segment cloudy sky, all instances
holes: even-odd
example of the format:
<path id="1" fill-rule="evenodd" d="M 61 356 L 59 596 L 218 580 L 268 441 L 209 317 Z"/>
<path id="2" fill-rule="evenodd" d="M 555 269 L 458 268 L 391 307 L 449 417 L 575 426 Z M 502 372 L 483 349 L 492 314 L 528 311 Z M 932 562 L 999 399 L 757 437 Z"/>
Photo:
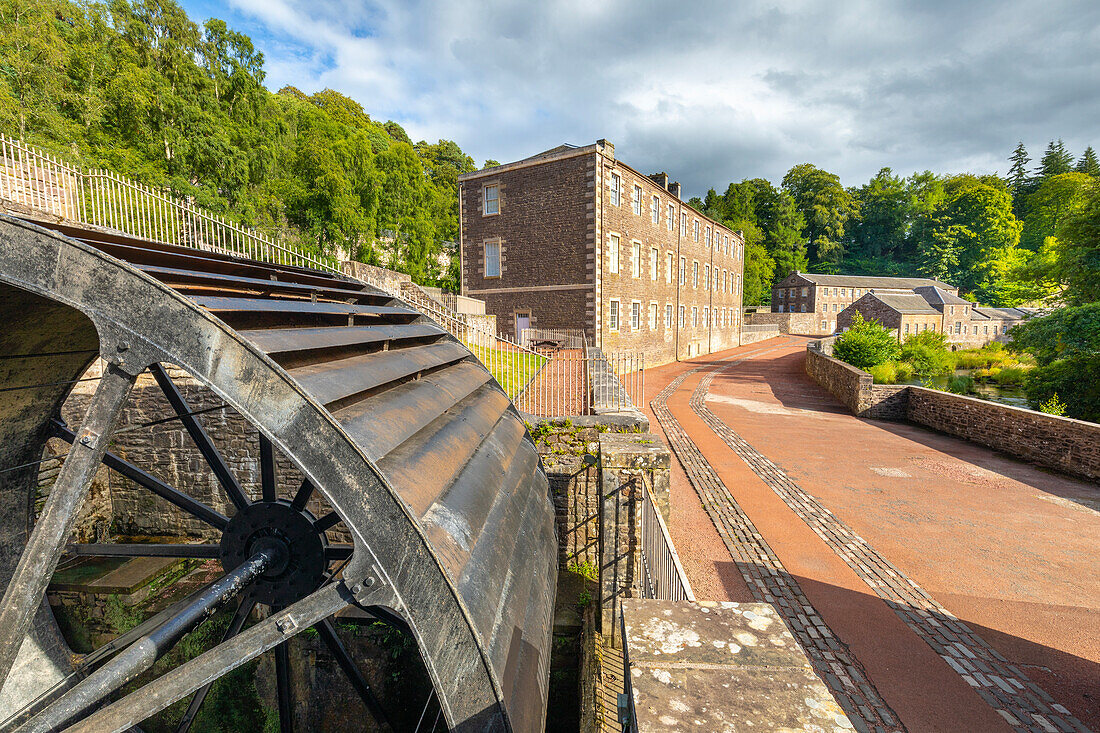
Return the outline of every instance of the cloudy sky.
<path id="1" fill-rule="evenodd" d="M 613 141 L 618 157 L 644 172 L 666 170 L 692 195 L 752 176 L 779 181 L 790 166 L 808 161 L 840 174 L 845 185 L 859 185 L 885 165 L 899 172 L 1006 172 L 1006 158 L 1020 139 L 1037 160 L 1049 139 L 1061 136 L 1075 156 L 1089 143 L 1100 149 L 1100 1 L 1096 0 L 912 0 L 649 2 L 610 0 L 544 0 L 528 3 L 386 0 L 182 0 L 194 20 L 217 16 L 251 36 L 265 55 L 270 89 L 292 84 L 309 93 L 329 87 L 353 97 L 376 119 L 401 122 L 414 140 L 453 139 L 477 161 L 517 159 L 565 142 L 584 145 L 602 137 Z"/>

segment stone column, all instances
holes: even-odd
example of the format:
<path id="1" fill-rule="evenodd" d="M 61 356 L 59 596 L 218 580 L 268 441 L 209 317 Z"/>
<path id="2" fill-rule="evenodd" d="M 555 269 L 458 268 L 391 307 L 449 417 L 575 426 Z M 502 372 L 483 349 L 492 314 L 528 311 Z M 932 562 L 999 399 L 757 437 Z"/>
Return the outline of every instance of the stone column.
<path id="1" fill-rule="evenodd" d="M 648 433 L 602 433 L 600 437 L 600 562 L 599 573 L 600 631 L 611 639 L 613 646 L 620 646 L 618 606 L 623 598 L 635 596 L 640 548 L 639 542 L 640 516 L 639 511 L 643 494 L 643 485 L 648 485 L 656 507 L 667 524 L 669 515 L 670 452 L 656 436 Z"/>

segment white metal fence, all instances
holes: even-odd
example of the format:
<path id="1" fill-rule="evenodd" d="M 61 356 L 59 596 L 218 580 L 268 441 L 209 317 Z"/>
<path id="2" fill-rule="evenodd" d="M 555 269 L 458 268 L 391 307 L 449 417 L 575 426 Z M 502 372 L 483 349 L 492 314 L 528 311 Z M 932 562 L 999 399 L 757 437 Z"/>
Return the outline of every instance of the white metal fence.
<path id="1" fill-rule="evenodd" d="M 276 243 L 261 233 L 228 220 L 166 190 L 154 188 L 104 170 L 87 169 L 62 160 L 42 150 L 0 133 L 0 199 L 78 225 L 108 228 L 143 239 L 225 253 L 278 264 L 324 270 L 348 276 L 336 260 Z M 438 300 L 417 285 L 395 291 L 395 280 L 354 277 L 403 300 L 441 325 L 475 352 L 522 412 L 539 416 L 562 416 L 587 414 L 597 399 L 614 406 L 634 396 L 641 405 L 641 391 L 633 386 L 640 383 L 642 365 L 636 355 L 622 354 L 600 357 L 604 363 L 585 359 L 583 333 L 579 341 L 568 331 L 564 350 L 533 349 L 494 333 L 456 310 L 477 311 L 481 302 L 444 292 Z M 604 379 L 598 395 L 592 395 L 590 373 L 606 364 L 626 381 L 619 390 Z"/>
<path id="2" fill-rule="evenodd" d="M 638 589 L 641 597 L 646 598 L 676 601 L 694 601 L 695 598 L 665 523 L 654 501 L 647 477 L 642 479 L 643 488 L 639 509 L 640 534 L 639 538 L 640 556 L 638 579 Z"/>
<path id="3" fill-rule="evenodd" d="M 644 392 L 645 381 L 644 354 L 637 352 L 614 352 L 607 354 L 596 348 L 586 349 L 590 379 L 591 406 L 594 411 L 617 411 L 645 405 Z"/>
<path id="4" fill-rule="evenodd" d="M 584 349 L 588 343 L 583 329 L 559 329 L 537 328 L 527 328 L 520 331 L 520 343 L 528 346 L 542 344 L 556 348 L 579 349 Z"/>
<path id="5" fill-rule="evenodd" d="M 333 259 L 278 244 L 259 232 L 226 219 L 168 191 L 147 186 L 109 171 L 89 169 L 73 165 L 43 151 L 0 133 L 0 197 L 20 206 L 42 212 L 79 225 L 102 227 L 158 242 L 226 252 L 244 257 L 287 265 L 339 272 L 338 263 Z"/>

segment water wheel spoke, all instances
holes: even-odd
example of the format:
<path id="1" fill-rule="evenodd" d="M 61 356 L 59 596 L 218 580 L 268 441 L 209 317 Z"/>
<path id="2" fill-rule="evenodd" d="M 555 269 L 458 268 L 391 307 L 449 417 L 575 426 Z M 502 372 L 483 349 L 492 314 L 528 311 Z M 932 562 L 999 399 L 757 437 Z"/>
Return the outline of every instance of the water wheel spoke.
<path id="1" fill-rule="evenodd" d="M 312 483 L 308 479 L 304 479 L 299 489 L 292 500 L 292 505 L 295 509 L 300 510 L 304 509 L 312 495 L 314 490 Z"/>
<path id="2" fill-rule="evenodd" d="M 325 551 L 325 559 L 331 561 L 340 561 L 345 560 L 351 556 L 354 547 L 350 545 L 329 545 Z"/>
<path id="3" fill-rule="evenodd" d="M 314 527 L 317 532 L 324 532 L 333 527 L 341 521 L 341 518 L 335 512 L 331 512 L 314 521 Z"/>
<path id="4" fill-rule="evenodd" d="M 262 433 L 259 437 L 262 497 L 264 502 L 272 502 L 276 500 L 277 494 L 275 460 L 275 454 L 271 442 Z"/>
<path id="5" fill-rule="evenodd" d="M 27 632 L 32 616 L 38 608 L 73 528 L 85 496 L 98 468 L 122 409 L 131 393 L 136 378 L 108 364 L 105 369 L 90 403 L 77 440 L 65 460 L 6 589 L 0 611 L 0 681 L 6 680 Z"/>
<path id="6" fill-rule="evenodd" d="M 337 634 L 335 625 L 331 619 L 326 619 L 315 626 L 321 638 L 328 648 L 362 700 L 368 711 L 377 723 L 389 730 L 395 730 L 392 724 L 366 679 Z"/>
<path id="7" fill-rule="evenodd" d="M 293 708 L 291 696 L 291 689 L 289 665 L 289 650 L 285 642 L 276 647 L 274 651 L 278 708 L 281 733 L 293 733 Z"/>
<path id="8" fill-rule="evenodd" d="M 171 670 L 155 680 L 115 702 L 99 710 L 68 729 L 72 733 L 118 733 L 126 730 L 220 677 L 289 639 L 303 629 L 314 625 L 350 604 L 351 598 L 341 584 L 331 584 L 294 603 L 285 610 L 269 617 L 214 648 Z"/>
<path id="9" fill-rule="evenodd" d="M 125 544 L 102 543 L 98 544 L 72 544 L 67 546 L 66 553 L 79 556 L 110 557 L 153 557 L 207 559 L 217 559 L 220 555 L 220 546 L 215 544 Z"/>
<path id="10" fill-rule="evenodd" d="M 177 733 L 187 733 L 190 729 L 204 702 L 213 684 L 212 682 L 206 684 L 198 690 L 192 698 L 177 728 Z M 240 633 L 256 604 L 246 599 L 239 604 L 234 616 L 222 639 L 223 643 Z"/>
<path id="11" fill-rule="evenodd" d="M 196 500 L 129 462 L 110 452 L 105 452 L 102 459 L 103 464 L 114 470 L 200 520 L 218 529 L 224 529 L 228 522 L 228 518 L 210 507 Z M 55 420 L 52 425 L 53 435 L 71 444 L 75 439 L 75 433 L 63 424 Z"/>
<path id="12" fill-rule="evenodd" d="M 150 369 L 159 386 L 213 472 L 219 483 L 238 510 L 248 505 L 250 502 L 242 487 L 230 470 L 223 457 L 197 419 L 180 391 L 168 375 L 162 364 L 151 365 Z"/>

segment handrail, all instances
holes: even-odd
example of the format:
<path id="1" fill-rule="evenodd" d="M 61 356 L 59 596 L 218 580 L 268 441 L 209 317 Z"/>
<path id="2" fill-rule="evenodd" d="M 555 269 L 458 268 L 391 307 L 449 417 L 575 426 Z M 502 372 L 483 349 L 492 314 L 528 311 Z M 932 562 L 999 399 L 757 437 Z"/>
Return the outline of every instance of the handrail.
<path id="1" fill-rule="evenodd" d="M 643 473 L 642 485 L 640 555 L 639 591 L 642 597 L 678 601 L 695 601 L 695 597 L 663 518 L 657 509 L 649 484 L 648 476 Z M 654 537 L 653 528 L 658 531 Z"/>

